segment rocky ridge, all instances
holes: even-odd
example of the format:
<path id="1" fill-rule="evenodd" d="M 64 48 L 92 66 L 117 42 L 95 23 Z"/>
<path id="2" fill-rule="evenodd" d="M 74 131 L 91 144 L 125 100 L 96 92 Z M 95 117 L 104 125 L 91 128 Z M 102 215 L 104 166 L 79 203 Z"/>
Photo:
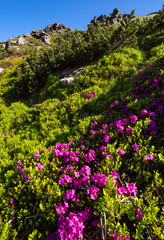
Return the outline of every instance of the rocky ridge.
<path id="1" fill-rule="evenodd" d="M 39 49 L 40 48 L 45 45 L 51 45 L 51 34 L 52 36 L 56 36 L 60 33 L 66 32 L 67 31 L 71 31 L 71 29 L 67 27 L 63 24 L 58 23 L 54 23 L 47 26 L 42 30 L 34 30 L 30 33 L 25 33 L 24 35 L 14 38 L 10 38 L 7 42 L 1 43 L 0 44 L 0 49 L 8 50 L 12 50 L 11 49 L 19 51 L 21 47 L 21 45 L 30 47 L 34 46 Z M 37 40 L 37 45 L 36 43 Z"/>
<path id="2" fill-rule="evenodd" d="M 107 16 L 108 15 L 103 15 L 103 14 L 98 17 L 96 15 L 94 18 L 90 23 L 96 25 L 99 21 L 102 24 L 115 24 L 120 22 L 125 19 L 128 14 L 123 14 L 119 13 L 119 9 L 117 8 L 115 8 L 112 13 Z"/>

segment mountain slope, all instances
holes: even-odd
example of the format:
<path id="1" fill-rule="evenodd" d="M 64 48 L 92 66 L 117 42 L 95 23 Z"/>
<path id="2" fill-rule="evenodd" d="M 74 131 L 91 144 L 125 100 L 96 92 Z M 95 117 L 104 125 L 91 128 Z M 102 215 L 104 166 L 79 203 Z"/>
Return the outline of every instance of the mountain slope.
<path id="1" fill-rule="evenodd" d="M 164 50 L 163 41 L 164 33 L 162 27 L 164 23 L 162 12 L 152 20 L 141 22 L 137 20 L 134 25 L 130 19 L 123 21 L 121 25 L 105 26 L 89 26 L 89 30 L 85 33 L 78 31 L 66 33 L 62 38 L 57 38 L 56 45 L 51 49 L 35 53 L 30 56 L 12 57 L 1 60 L 0 67 L 6 69 L 1 73 L 1 101 L 0 130 L 1 138 L 0 171 L 1 175 L 0 186 L 0 195 L 2 200 L 0 204 L 0 238 L 7 239 L 103 239 L 164 239 L 163 197 L 164 135 L 163 121 L 164 111 Z M 81 66 L 85 65 L 81 74 L 77 76 L 74 82 L 66 87 L 60 84 L 63 70 Z"/>

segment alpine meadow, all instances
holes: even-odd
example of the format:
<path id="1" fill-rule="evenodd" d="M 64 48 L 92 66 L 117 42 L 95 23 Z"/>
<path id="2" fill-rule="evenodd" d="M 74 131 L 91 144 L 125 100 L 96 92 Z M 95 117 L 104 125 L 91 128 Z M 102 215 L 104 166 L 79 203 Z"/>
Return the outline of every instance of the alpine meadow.
<path id="1" fill-rule="evenodd" d="M 161 11 L 143 16 L 135 16 L 135 9 L 129 14 L 120 14 L 119 9 L 115 9 L 109 16 L 103 15 L 94 18 L 88 25 L 87 30 L 73 30 L 62 24 L 57 23 L 49 25 L 42 30 L 36 30 L 15 38 L 11 38 L 6 42 L 0 43 L 0 240 L 143 240 L 155 240 L 164 239 L 164 6 Z"/>

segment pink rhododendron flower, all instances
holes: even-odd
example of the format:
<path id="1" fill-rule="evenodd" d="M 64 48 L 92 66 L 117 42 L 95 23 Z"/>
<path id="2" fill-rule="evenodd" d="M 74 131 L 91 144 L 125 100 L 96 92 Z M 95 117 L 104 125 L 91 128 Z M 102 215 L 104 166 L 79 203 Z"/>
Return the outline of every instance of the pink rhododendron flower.
<path id="1" fill-rule="evenodd" d="M 144 115 L 148 114 L 148 111 L 145 109 L 144 108 L 141 112 L 142 115 Z"/>
<path id="2" fill-rule="evenodd" d="M 125 133 L 130 135 L 132 131 L 131 128 L 128 127 L 128 129 L 127 127 Z"/>
<path id="3" fill-rule="evenodd" d="M 134 150 L 135 151 L 139 151 L 139 145 L 135 144 L 132 145 L 132 146 Z"/>
<path id="4" fill-rule="evenodd" d="M 24 176 L 24 180 L 29 180 L 29 176 L 27 175 L 28 176 Z"/>
<path id="5" fill-rule="evenodd" d="M 154 156 L 151 154 L 147 155 L 146 154 L 145 159 L 146 161 L 151 160 L 153 161 L 154 160 Z"/>
<path id="6" fill-rule="evenodd" d="M 89 166 L 85 165 L 81 168 L 81 170 L 80 171 L 82 175 L 87 175 L 88 177 L 91 173 L 91 168 Z"/>
<path id="7" fill-rule="evenodd" d="M 103 187 L 106 185 L 106 180 L 108 180 L 108 177 L 104 174 L 100 174 L 99 172 L 97 173 L 96 173 L 90 177 L 90 181 L 92 182 L 93 181 L 98 185 L 96 186 Z"/>
<path id="8" fill-rule="evenodd" d="M 144 214 L 140 211 L 137 210 L 137 212 L 136 216 L 137 220 L 142 220 L 144 216 Z"/>
<path id="9" fill-rule="evenodd" d="M 86 194 L 89 194 L 92 200 L 95 200 L 98 196 L 97 197 L 97 192 L 101 191 L 95 186 L 90 187 L 92 188 L 87 189 Z"/>
<path id="10" fill-rule="evenodd" d="M 99 124 L 95 121 L 89 125 L 93 126 Z"/>
<path id="11" fill-rule="evenodd" d="M 40 157 L 40 156 L 37 151 L 34 156 L 34 159 L 36 159 Z"/>
<path id="12" fill-rule="evenodd" d="M 135 115 L 131 115 L 133 116 L 130 116 L 130 121 L 132 122 L 136 122 L 138 119 L 139 118 Z"/>
<path id="13" fill-rule="evenodd" d="M 37 163 L 35 166 L 35 168 L 39 169 L 43 169 L 44 168 L 42 164 L 41 163 Z"/>
<path id="14" fill-rule="evenodd" d="M 125 153 L 126 152 L 122 149 L 119 149 L 117 153 L 119 154 L 117 155 L 124 155 Z"/>
<path id="15" fill-rule="evenodd" d="M 72 183 L 72 179 L 69 175 L 65 175 L 61 177 L 60 177 L 59 181 L 59 185 L 62 185 L 66 183 Z"/>
<path id="16" fill-rule="evenodd" d="M 19 172 L 18 174 L 20 175 L 25 172 L 25 169 L 23 167 Z"/>
<path id="17" fill-rule="evenodd" d="M 114 178 L 118 177 L 119 179 L 120 176 L 118 172 L 114 170 L 111 172 L 110 171 L 110 176 L 111 174 Z"/>
<path id="18" fill-rule="evenodd" d="M 68 208 L 69 208 L 69 204 L 65 202 L 64 201 L 64 206 L 61 205 L 61 203 L 58 203 L 56 206 L 57 215 L 58 214 L 65 214 Z"/>
<path id="19" fill-rule="evenodd" d="M 102 152 L 106 150 L 108 148 L 102 145 L 101 147 L 100 145 L 99 152 Z"/>
<path id="20" fill-rule="evenodd" d="M 17 168 L 20 168 L 22 164 L 21 164 L 20 160 L 18 163 L 17 161 Z"/>
<path id="21" fill-rule="evenodd" d="M 103 138 L 103 140 L 102 141 L 106 143 L 108 143 L 111 139 L 111 137 L 107 135 Z"/>

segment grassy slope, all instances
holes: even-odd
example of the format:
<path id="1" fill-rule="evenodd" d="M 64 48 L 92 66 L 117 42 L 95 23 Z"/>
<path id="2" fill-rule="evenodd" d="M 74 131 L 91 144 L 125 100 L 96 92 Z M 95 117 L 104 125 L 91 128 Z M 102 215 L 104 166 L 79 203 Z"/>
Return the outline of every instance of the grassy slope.
<path id="1" fill-rule="evenodd" d="M 138 115 L 146 106 L 150 106 L 152 101 L 162 97 L 162 92 L 163 82 L 160 83 L 160 88 L 153 88 L 147 83 L 147 79 L 151 79 L 152 83 L 158 77 L 163 77 L 163 70 L 158 71 L 156 70 L 163 66 L 163 45 L 160 46 L 162 39 L 154 49 L 147 49 L 149 52 L 149 59 L 145 59 L 144 53 L 133 49 L 124 49 L 106 56 L 101 59 L 93 66 L 87 67 L 83 76 L 79 76 L 75 84 L 67 88 L 63 88 L 58 85 L 58 77 L 54 75 L 50 75 L 45 86 L 35 97 L 39 103 L 37 104 L 30 99 L 20 102 L 6 102 L 4 93 L 8 91 L 12 80 L 13 68 L 7 67 L 5 72 L 1 73 L 1 103 L 0 130 L 1 138 L 0 161 L 1 165 L 0 170 L 1 177 L 0 184 L 0 194 L 2 201 L 0 204 L 2 221 L 1 236 L 7 239 L 27 239 L 27 236 L 36 228 L 43 236 L 38 238 L 45 239 L 49 231 L 55 231 L 56 228 L 52 226 L 54 221 L 57 219 L 55 208 L 56 204 L 60 200 L 64 190 L 57 185 L 59 171 L 61 163 L 53 156 L 47 150 L 40 160 L 45 167 L 40 176 L 34 168 L 34 165 L 39 161 L 33 158 L 35 152 L 48 147 L 53 149 L 56 142 L 66 143 L 70 140 L 74 141 L 74 148 L 79 149 L 76 142 L 83 138 L 88 149 L 92 148 L 96 150 L 97 158 L 100 158 L 98 149 L 102 140 L 89 134 L 90 128 L 90 123 L 94 121 L 98 121 L 98 126 L 96 130 L 100 129 L 103 123 L 108 124 L 115 121 L 114 118 L 122 119 L 134 114 Z M 163 158 L 164 156 L 163 147 L 163 123 L 162 116 L 159 115 L 156 119 L 158 129 L 158 133 L 145 140 L 143 135 L 147 134 L 144 129 L 144 125 L 149 123 L 139 120 L 138 127 L 130 126 L 135 131 L 131 137 L 122 136 L 116 129 L 112 132 L 109 128 L 107 133 L 112 135 L 113 140 L 108 147 L 113 154 L 117 154 L 115 149 L 126 148 L 128 153 L 127 158 L 123 158 L 123 163 L 117 159 L 115 165 L 111 162 L 101 163 L 101 167 L 92 166 L 95 172 L 100 171 L 109 175 L 110 171 L 116 170 L 123 175 L 123 181 L 135 182 L 142 196 L 142 190 L 146 196 L 142 208 L 146 217 L 143 226 L 153 226 L 150 232 L 152 236 L 159 231 L 158 235 L 159 239 L 163 239 L 160 231 L 162 218 L 160 216 L 162 201 L 162 187 L 161 178 L 157 179 L 157 170 L 162 177 Z M 129 149 L 128 141 L 141 144 L 141 150 L 139 158 L 141 159 L 147 154 L 153 152 L 156 161 L 150 165 L 150 169 L 136 160 L 138 156 L 134 156 Z M 31 181 L 27 183 L 18 175 L 16 166 L 18 161 L 21 161 L 30 177 Z M 148 212 L 152 210 L 151 204 L 159 208 L 158 221 L 154 226 L 150 219 Z M 0 61 L 0 67 L 5 67 L 9 61 L 16 67 L 21 58 L 13 58 Z M 133 237 L 137 235 L 132 227 L 123 229 L 116 226 L 119 233 L 125 234 L 132 233 Z M 120 112 L 121 106 L 126 104 L 129 99 L 130 101 L 128 107 L 130 111 L 130 115 Z M 113 109 L 108 108 L 116 99 L 120 104 Z M 159 194 L 150 195 L 154 185 L 152 184 L 156 184 L 156 190 Z M 108 230 L 114 230 L 109 221 L 107 224 Z M 101 235 L 99 226 L 96 233 L 97 239 Z M 9 201 L 13 196 L 15 199 L 15 203 L 10 205 Z M 53 198 L 53 191 L 58 191 L 57 198 Z M 139 143 L 136 135 L 136 131 L 140 132 Z M 140 94 L 141 98 L 138 101 L 135 96 Z M 88 95 L 94 92 L 93 96 L 90 100 Z M 145 92 L 150 95 L 147 97 L 142 97 Z M 130 159 L 134 159 L 134 165 L 130 163 Z M 146 187 L 146 181 L 150 181 L 150 185 Z M 138 85 L 140 86 L 139 90 L 133 90 Z M 163 33 L 161 33 L 158 39 L 163 38 Z M 141 233 L 140 237 L 149 237 Z M 154 36 L 149 36 L 150 43 Z M 156 204 L 154 197 L 159 197 Z M 142 69 L 142 73 L 138 73 L 138 69 Z M 89 204 L 94 207 L 94 201 Z M 152 215 L 152 220 L 158 215 Z M 152 67 L 147 66 L 152 62 Z M 152 108 L 149 112 L 156 111 Z M 141 87 L 145 89 L 143 94 Z M 148 198 L 152 201 L 150 205 Z M 36 206 L 36 212 L 34 209 L 34 204 Z M 42 209 L 39 214 L 37 210 Z M 6 221 L 11 223 L 5 225 Z M 152 72 L 149 76 L 147 72 Z M 117 98 L 119 93 L 121 98 Z M 112 115 L 107 114 L 112 111 Z M 154 176 L 153 167 L 156 174 Z M 46 221 L 44 225 L 42 221 Z M 138 227 L 138 223 L 134 222 Z M 9 232 L 10 227 L 12 231 Z"/>

